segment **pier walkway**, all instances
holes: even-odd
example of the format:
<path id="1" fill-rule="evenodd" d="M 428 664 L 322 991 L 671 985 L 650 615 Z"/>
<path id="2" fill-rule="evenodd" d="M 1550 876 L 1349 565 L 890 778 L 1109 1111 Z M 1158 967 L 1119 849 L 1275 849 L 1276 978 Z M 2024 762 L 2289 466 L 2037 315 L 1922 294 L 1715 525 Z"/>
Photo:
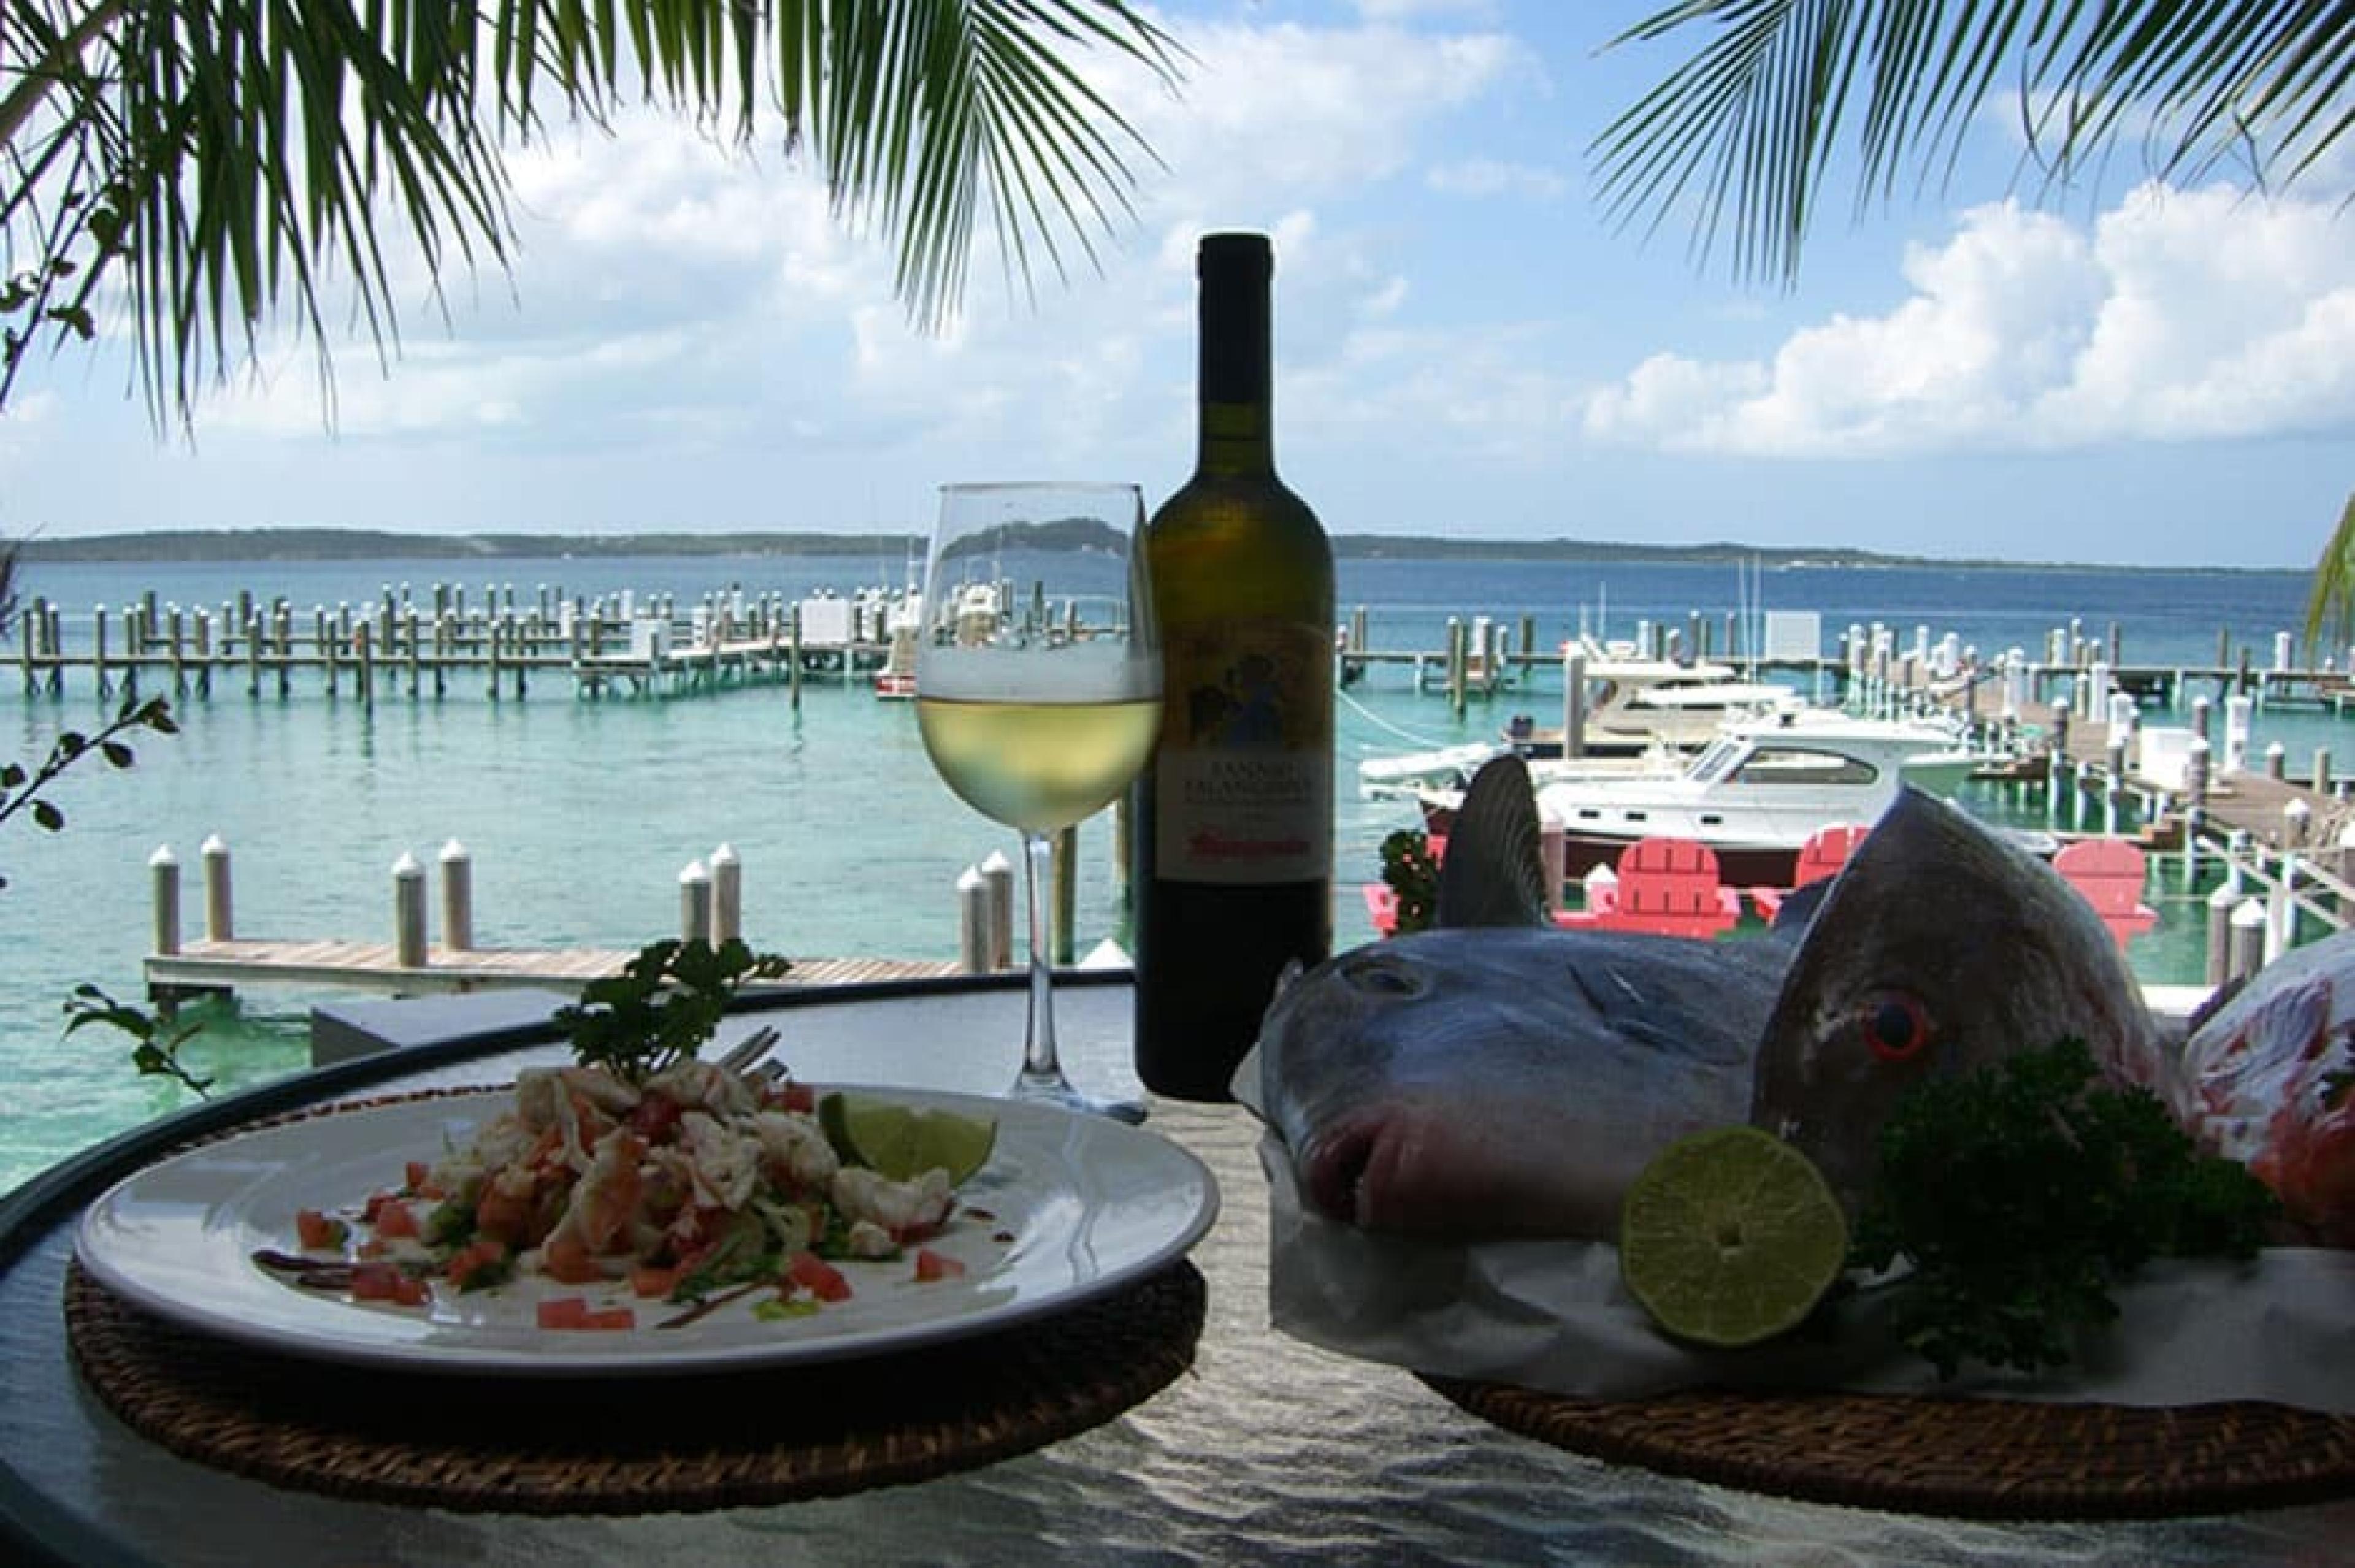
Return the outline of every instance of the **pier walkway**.
<path id="1" fill-rule="evenodd" d="M 428 949 L 423 964 L 403 964 L 397 944 L 331 940 L 295 941 L 189 940 L 176 953 L 148 955 L 143 965 L 150 995 L 161 998 L 228 991 L 256 983 L 357 988 L 400 996 L 442 995 L 517 987 L 577 991 L 594 980 L 619 974 L 636 953 L 615 949 Z M 777 985 L 820 987 L 953 975 L 961 971 L 954 961 L 853 958 L 795 958 Z"/>

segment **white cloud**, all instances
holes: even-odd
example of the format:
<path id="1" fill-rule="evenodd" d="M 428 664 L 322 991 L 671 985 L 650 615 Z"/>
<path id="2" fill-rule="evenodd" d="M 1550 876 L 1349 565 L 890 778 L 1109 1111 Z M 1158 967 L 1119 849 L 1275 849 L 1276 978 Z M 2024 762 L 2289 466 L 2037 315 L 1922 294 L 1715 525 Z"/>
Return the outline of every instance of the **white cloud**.
<path id="1" fill-rule="evenodd" d="M 1588 400 L 1584 428 L 1598 440 L 1676 450 L 1773 457 L 1868 457 L 1966 450 L 2056 450 L 2126 441 L 2228 439 L 2337 430 L 2355 424 L 2355 248 L 2331 206 L 2312 200 L 2251 198 L 2221 186 L 2183 192 L 2147 184 L 2086 228 L 2008 201 L 1966 210 L 1945 245 L 1909 250 L 1902 270 L 1909 297 L 1880 315 L 1838 315 L 1793 333 L 1768 359 L 1707 363 L 1664 352 Z"/>

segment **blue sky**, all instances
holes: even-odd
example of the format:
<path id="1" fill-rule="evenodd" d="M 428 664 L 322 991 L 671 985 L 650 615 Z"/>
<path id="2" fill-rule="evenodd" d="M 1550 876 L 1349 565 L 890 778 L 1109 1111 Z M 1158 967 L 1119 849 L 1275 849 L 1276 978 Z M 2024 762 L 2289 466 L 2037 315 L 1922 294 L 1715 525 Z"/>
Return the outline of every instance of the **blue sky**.
<path id="1" fill-rule="evenodd" d="M 1586 145 L 1680 51 L 1597 52 L 1649 5 L 1520 0 L 1170 0 L 1156 12 L 1195 57 L 1176 97 L 1115 73 L 1106 83 L 1161 156 L 1096 272 L 1043 284 L 1034 304 L 1007 290 L 985 237 L 962 314 L 944 333 L 918 333 L 891 297 L 888 248 L 831 219 L 815 184 L 774 155 L 732 157 L 652 112 L 516 155 L 521 253 L 511 275 L 453 280 L 446 320 L 411 264 L 400 357 L 383 373 L 365 338 L 336 341 L 336 420 L 325 428 L 310 348 L 288 336 L 199 411 L 195 443 L 155 435 L 115 353 L 37 359 L 0 417 L 0 534 L 57 538 L 143 528 L 333 526 L 435 532 L 922 528 L 936 485 L 956 479 L 1060 475 L 1135 478 L 1156 497 L 1180 483 L 1192 456 L 1192 245 L 1206 228 L 1262 228 L 1276 240 L 1279 464 L 1332 531 L 1871 548 L 1950 556 L 2238 566 L 2309 566 L 2355 482 L 2355 157 L 2348 148 L 2288 194 L 2144 181 L 2130 149 L 2109 181 L 2055 200 L 2017 176 L 2018 137 L 1991 112 L 1945 188 L 1850 219 L 1849 190 L 1834 193 L 1795 286 L 1738 281 L 1688 256 L 1684 231 L 1618 232 L 1599 209 Z"/>

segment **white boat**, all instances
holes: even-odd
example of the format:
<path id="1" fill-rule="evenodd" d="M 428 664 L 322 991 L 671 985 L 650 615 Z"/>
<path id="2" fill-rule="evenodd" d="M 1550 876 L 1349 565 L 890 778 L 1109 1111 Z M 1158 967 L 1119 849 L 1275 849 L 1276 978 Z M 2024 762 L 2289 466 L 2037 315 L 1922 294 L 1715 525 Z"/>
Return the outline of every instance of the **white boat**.
<path id="1" fill-rule="evenodd" d="M 1540 817 L 1561 826 L 1566 877 L 1574 880 L 1597 865 L 1613 864 L 1629 843 L 1656 835 L 1696 840 L 1715 850 L 1723 880 L 1733 885 L 1786 885 L 1802 846 L 1817 829 L 1841 823 L 1869 824 L 1878 819 L 1905 784 L 1945 795 L 1992 758 L 1963 742 L 1954 727 L 1932 721 L 1860 719 L 1819 709 L 1769 720 L 1729 723 L 1710 744 L 1680 769 L 1614 776 L 1558 761 L 1530 764 Z M 1457 790 L 1426 790 L 1419 795 L 1431 830 L 1444 833 L 1462 795 Z"/>
<path id="2" fill-rule="evenodd" d="M 1810 706 L 1802 694 L 1779 683 L 1744 678 L 1732 666 L 1709 661 L 1684 661 L 1642 656 L 1625 645 L 1582 644 L 1587 699 L 1582 720 L 1583 754 L 1593 757 L 1641 754 L 1662 746 L 1689 751 L 1709 744 L 1728 721 L 1801 711 Z M 1561 729 L 1539 729 L 1524 716 L 1508 727 L 1505 739 L 1526 756 L 1542 758 L 1562 754 Z"/>

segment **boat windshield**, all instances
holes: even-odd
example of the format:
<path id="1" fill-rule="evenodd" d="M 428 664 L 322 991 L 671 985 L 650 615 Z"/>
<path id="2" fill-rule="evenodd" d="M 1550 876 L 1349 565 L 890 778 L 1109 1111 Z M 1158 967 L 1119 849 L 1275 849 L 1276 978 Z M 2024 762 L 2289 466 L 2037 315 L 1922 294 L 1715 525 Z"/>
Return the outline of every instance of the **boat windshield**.
<path id="1" fill-rule="evenodd" d="M 1740 762 L 1736 775 L 1743 784 L 1858 786 L 1872 784 L 1879 776 L 1879 769 L 1866 759 L 1831 751 L 1802 747 L 1763 746 Z"/>
<path id="2" fill-rule="evenodd" d="M 1733 770 L 1749 749 L 1743 741 L 1732 737 L 1721 737 L 1712 741 L 1693 761 L 1688 768 L 1687 776 L 1697 781 L 1713 782 L 1725 776 Z"/>

